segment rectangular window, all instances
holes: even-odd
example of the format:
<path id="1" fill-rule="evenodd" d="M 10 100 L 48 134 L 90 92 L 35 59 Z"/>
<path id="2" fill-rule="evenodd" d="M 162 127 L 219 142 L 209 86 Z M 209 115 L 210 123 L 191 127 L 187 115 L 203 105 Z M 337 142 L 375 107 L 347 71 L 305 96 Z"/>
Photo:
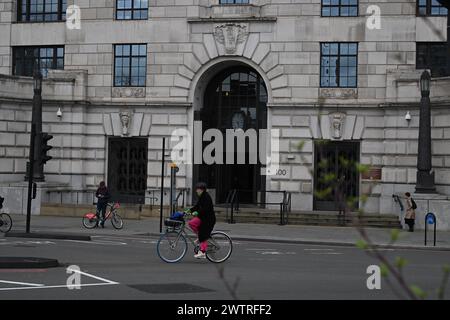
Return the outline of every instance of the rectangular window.
<path id="1" fill-rule="evenodd" d="M 416 43 L 416 69 L 431 69 L 431 75 L 434 77 L 450 76 L 449 66 L 447 65 L 448 61 L 447 56 L 447 43 L 444 42 L 433 43 Z"/>
<path id="2" fill-rule="evenodd" d="M 331 17 L 358 16 L 358 0 L 322 0 L 321 15 L 324 17 Z"/>
<path id="3" fill-rule="evenodd" d="M 321 60 L 320 83 L 320 87 L 357 87 L 357 67 L 358 43 L 321 43 Z"/>
<path id="4" fill-rule="evenodd" d="M 137 86 L 145 86 L 146 82 L 147 58 L 147 46 L 144 44 L 126 44 L 124 45 L 115 45 L 114 51 L 115 53 L 114 70 L 114 86 L 118 87 Z"/>
<path id="5" fill-rule="evenodd" d="M 66 19 L 67 0 L 18 0 L 18 21 L 23 22 L 31 22 L 54 21 L 62 21 Z"/>
<path id="6" fill-rule="evenodd" d="M 220 0 L 219 3 L 220 4 L 249 4 L 249 0 Z"/>
<path id="7" fill-rule="evenodd" d="M 116 0 L 116 20 L 144 20 L 148 19 L 148 0 Z"/>
<path id="8" fill-rule="evenodd" d="M 13 74 L 20 76 L 32 76 L 36 63 L 38 64 L 43 76 L 46 77 L 49 69 L 64 69 L 64 46 L 32 46 L 30 47 L 13 47 Z"/>
<path id="9" fill-rule="evenodd" d="M 436 0 L 418 0 L 417 3 L 417 15 L 420 16 L 447 16 L 448 9 L 443 6 Z"/>

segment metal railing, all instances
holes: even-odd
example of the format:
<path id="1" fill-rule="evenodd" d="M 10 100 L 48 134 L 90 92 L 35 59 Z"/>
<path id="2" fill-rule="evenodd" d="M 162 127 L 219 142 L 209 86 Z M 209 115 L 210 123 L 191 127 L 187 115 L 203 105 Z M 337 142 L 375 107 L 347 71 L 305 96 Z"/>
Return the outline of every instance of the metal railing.
<path id="1" fill-rule="evenodd" d="M 279 225 L 284 225 L 288 224 L 289 218 L 289 214 L 291 211 L 291 192 L 285 191 L 263 191 L 266 193 L 282 193 L 282 200 L 278 202 L 263 202 L 259 201 L 255 202 L 252 202 L 252 204 L 257 205 L 264 208 L 269 205 L 275 205 L 279 206 L 279 212 L 280 220 Z M 239 198 L 240 200 L 239 194 L 245 192 L 253 192 L 253 190 L 231 189 L 228 193 L 226 199 L 226 220 L 230 223 L 235 223 L 234 216 L 235 212 L 239 211 L 240 203 Z"/>
<path id="2" fill-rule="evenodd" d="M 234 218 L 234 210 L 239 211 L 238 191 L 237 189 L 233 189 L 228 192 L 226 199 L 226 220 L 231 224 L 235 223 Z M 230 209 L 230 219 L 228 214 Z"/>
<path id="3" fill-rule="evenodd" d="M 46 192 L 47 198 L 45 202 L 50 203 L 57 203 L 61 204 L 65 203 L 72 204 L 90 204 L 95 202 L 95 194 L 96 190 L 92 189 L 72 189 L 66 188 L 68 189 L 63 189 L 47 190 Z M 63 201 L 64 194 L 69 195 L 70 199 L 69 201 Z M 55 202 L 55 194 L 59 198 L 59 202 Z M 93 199 L 88 201 L 87 199 Z"/>
<path id="4" fill-rule="evenodd" d="M 46 198 L 44 202 L 51 203 L 56 203 L 61 204 L 65 203 L 70 204 L 90 204 L 95 203 L 95 195 L 96 189 L 84 189 L 62 188 L 57 188 L 59 189 L 46 190 Z M 135 203 L 135 198 L 144 199 L 144 203 L 146 199 L 150 199 L 150 207 L 152 210 L 156 203 L 160 198 L 156 195 L 160 193 L 160 189 L 147 189 L 145 196 L 121 196 L 121 202 L 126 203 Z M 176 197 L 177 203 L 181 200 L 181 206 L 184 207 L 186 200 L 186 195 L 190 189 L 184 188 L 180 188 Z M 166 188 L 168 190 L 164 192 L 168 192 L 170 188 Z M 126 199 L 131 199 L 127 202 Z M 144 205 L 140 203 L 141 206 Z"/>
<path id="5" fill-rule="evenodd" d="M 405 209 L 403 204 L 399 195 L 393 194 L 392 196 L 394 200 L 394 202 L 398 204 L 400 208 L 400 213 L 398 214 L 398 218 L 400 223 L 403 229 L 404 225 L 404 220 L 403 222 L 404 214 L 404 209 Z"/>
<path id="6" fill-rule="evenodd" d="M 156 202 L 159 202 L 159 198 L 158 195 L 160 194 L 161 190 L 160 188 L 156 188 L 152 189 L 147 189 L 145 193 L 150 194 L 144 198 L 149 199 L 150 199 L 150 209 L 153 210 L 154 205 L 155 207 Z M 189 189 L 187 188 L 177 188 L 177 192 L 178 192 L 176 197 L 177 207 L 181 207 L 178 204 L 181 196 L 181 206 L 183 209 L 186 203 L 187 194 L 189 193 Z M 164 193 L 165 197 L 170 191 L 169 187 L 164 189 Z"/>

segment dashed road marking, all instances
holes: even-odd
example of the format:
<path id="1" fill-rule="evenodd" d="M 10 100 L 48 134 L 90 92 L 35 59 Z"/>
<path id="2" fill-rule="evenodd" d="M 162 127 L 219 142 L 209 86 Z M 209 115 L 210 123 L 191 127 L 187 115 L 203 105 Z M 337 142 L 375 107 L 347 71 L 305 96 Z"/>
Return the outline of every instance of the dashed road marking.
<path id="1" fill-rule="evenodd" d="M 314 252 L 310 254 L 317 255 L 342 255 L 342 253 L 334 252 Z"/>
<path id="2" fill-rule="evenodd" d="M 127 243 L 125 242 L 116 241 L 102 240 L 83 241 L 81 240 L 63 240 L 66 242 L 70 242 L 87 244 L 102 245 L 127 245 Z"/>

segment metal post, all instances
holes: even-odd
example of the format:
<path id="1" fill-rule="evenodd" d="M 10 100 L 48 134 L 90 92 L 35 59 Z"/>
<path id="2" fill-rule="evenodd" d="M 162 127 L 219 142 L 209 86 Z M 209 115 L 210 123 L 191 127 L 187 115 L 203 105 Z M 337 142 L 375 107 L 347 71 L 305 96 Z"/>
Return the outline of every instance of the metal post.
<path id="1" fill-rule="evenodd" d="M 435 219 L 434 228 L 434 246 L 436 246 L 436 230 L 437 224 Z"/>
<path id="2" fill-rule="evenodd" d="M 432 217 L 433 222 L 434 226 L 434 232 L 433 237 L 434 235 L 433 244 L 435 247 L 436 245 L 436 239 L 437 223 L 436 216 L 433 214 L 435 213 L 427 213 L 425 217 L 425 236 L 424 245 L 427 246 L 427 236 L 428 224 L 432 224 L 430 223 L 428 223 L 429 217 Z"/>
<path id="3" fill-rule="evenodd" d="M 171 214 L 175 212 L 177 207 L 178 198 L 176 195 L 176 174 L 179 170 L 175 163 L 171 163 L 171 175 L 170 180 L 171 178 L 170 187 L 170 212 Z"/>
<path id="4" fill-rule="evenodd" d="M 162 233 L 162 226 L 163 212 L 163 208 L 164 188 L 164 177 L 165 157 L 165 137 L 163 138 L 162 149 L 162 155 L 161 174 L 161 184 L 160 203 L 160 233 Z"/>
<path id="5" fill-rule="evenodd" d="M 34 161 L 35 163 L 34 156 L 35 150 L 34 146 L 36 131 L 36 127 L 35 123 L 32 123 L 31 127 L 30 142 L 29 158 L 28 175 L 28 189 L 27 208 L 26 229 L 26 233 L 30 233 L 31 210 L 32 192 L 33 181 L 34 171 Z"/>
<path id="6" fill-rule="evenodd" d="M 279 225 L 283 225 L 283 205 L 284 204 L 280 203 L 280 221 Z"/>

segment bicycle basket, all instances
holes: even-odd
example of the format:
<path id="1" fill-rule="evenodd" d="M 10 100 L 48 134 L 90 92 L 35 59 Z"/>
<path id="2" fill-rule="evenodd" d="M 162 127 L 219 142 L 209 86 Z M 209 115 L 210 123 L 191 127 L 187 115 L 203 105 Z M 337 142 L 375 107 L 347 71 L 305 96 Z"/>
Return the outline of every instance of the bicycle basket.
<path id="1" fill-rule="evenodd" d="M 164 222 L 165 226 L 172 227 L 174 228 L 181 227 L 181 226 L 183 223 L 183 221 L 174 220 L 168 219 L 167 218 Z"/>
<path id="2" fill-rule="evenodd" d="M 183 212 L 175 212 L 171 214 L 170 219 L 171 220 L 184 221 L 184 219 L 185 213 Z"/>

